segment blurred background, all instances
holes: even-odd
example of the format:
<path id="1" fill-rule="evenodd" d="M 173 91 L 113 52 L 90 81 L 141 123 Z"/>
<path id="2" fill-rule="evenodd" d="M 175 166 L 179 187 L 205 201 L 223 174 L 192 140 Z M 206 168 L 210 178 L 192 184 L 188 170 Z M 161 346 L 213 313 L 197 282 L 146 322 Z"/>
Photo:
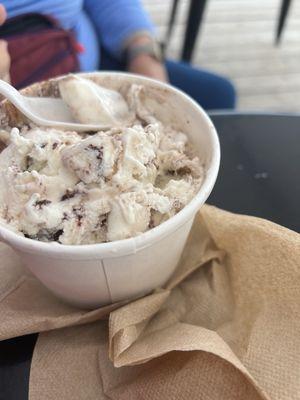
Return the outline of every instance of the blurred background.
<path id="1" fill-rule="evenodd" d="M 280 42 L 276 47 L 275 42 L 276 32 L 283 0 L 206 0 L 202 21 L 191 60 L 193 64 L 225 75 L 232 79 L 237 89 L 238 95 L 238 108 L 243 110 L 300 111 L 300 1 L 294 0 L 284 2 L 290 4 Z M 166 53 L 169 58 L 180 59 L 182 55 L 182 49 L 189 11 L 190 0 L 178 0 L 177 13 L 174 23 L 174 27 Z M 167 32 L 172 6 L 174 0 L 143 0 L 144 5 L 157 26 L 159 38 L 164 41 Z"/>

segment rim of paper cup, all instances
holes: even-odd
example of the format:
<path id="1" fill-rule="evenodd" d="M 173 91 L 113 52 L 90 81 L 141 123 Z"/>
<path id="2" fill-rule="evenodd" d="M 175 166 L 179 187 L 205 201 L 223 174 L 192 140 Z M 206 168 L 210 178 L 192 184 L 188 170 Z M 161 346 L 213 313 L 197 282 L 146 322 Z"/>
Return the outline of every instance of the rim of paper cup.
<path id="1" fill-rule="evenodd" d="M 150 82 L 154 86 L 166 89 L 180 96 L 185 98 L 196 111 L 201 114 L 207 126 L 207 133 L 211 136 L 212 144 L 212 155 L 209 166 L 205 171 L 205 176 L 204 181 L 194 198 L 180 211 L 175 215 L 161 224 L 135 237 L 109 242 L 92 244 L 74 245 L 66 245 L 55 242 L 44 242 L 24 237 L 0 224 L 0 237 L 2 237 L 3 241 L 22 251 L 33 253 L 46 253 L 51 257 L 70 259 L 74 256 L 86 257 L 87 259 L 120 256 L 133 253 L 141 249 L 149 246 L 178 229 L 194 216 L 198 210 L 208 198 L 214 186 L 218 174 L 220 162 L 220 144 L 216 130 L 211 120 L 201 106 L 188 95 L 182 91 L 166 83 L 155 80 L 151 78 L 140 76 L 135 74 L 119 72 L 99 71 L 98 72 L 80 73 L 78 74 L 89 78 L 97 75 L 106 76 L 116 76 L 131 79 Z M 52 79 L 59 80 L 63 76 Z"/>

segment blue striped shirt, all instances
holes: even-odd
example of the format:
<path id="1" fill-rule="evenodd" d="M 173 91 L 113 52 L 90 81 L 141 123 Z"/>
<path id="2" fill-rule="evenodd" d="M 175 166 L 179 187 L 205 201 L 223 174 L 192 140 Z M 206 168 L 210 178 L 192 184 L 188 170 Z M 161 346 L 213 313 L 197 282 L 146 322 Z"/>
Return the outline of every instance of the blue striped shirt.
<path id="1" fill-rule="evenodd" d="M 153 34 L 155 29 L 148 16 L 145 12 L 139 0 L 0 0 L 0 1 L 6 8 L 9 17 L 27 13 L 35 12 L 50 15 L 56 18 L 65 29 L 73 29 L 79 42 L 84 46 L 85 50 L 80 56 L 80 63 L 82 71 L 89 71 L 97 69 L 99 65 L 100 57 L 99 47 L 101 42 L 117 59 L 120 56 L 124 42 L 135 33 L 139 31 L 147 31 Z"/>

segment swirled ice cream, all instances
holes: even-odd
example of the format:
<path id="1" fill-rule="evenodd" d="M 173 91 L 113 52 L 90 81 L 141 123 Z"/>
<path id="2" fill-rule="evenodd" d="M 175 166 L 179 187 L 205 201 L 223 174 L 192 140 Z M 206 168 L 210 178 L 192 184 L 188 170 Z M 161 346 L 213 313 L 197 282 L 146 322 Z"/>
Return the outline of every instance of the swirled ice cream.
<path id="1" fill-rule="evenodd" d="M 95 95 L 95 86 L 91 90 L 87 87 L 80 98 L 80 82 L 68 79 L 68 85 L 61 86 L 62 97 L 77 116 L 79 104 L 91 104 L 92 110 L 90 116 L 88 106 L 80 116 L 80 122 L 95 120 L 98 111 L 99 116 L 112 124 L 111 129 L 94 133 L 81 133 L 34 127 L 21 130 L 15 128 L 8 134 L 2 131 L 2 137 L 7 141 L 7 145 L 0 155 L 0 221 L 11 229 L 29 238 L 48 242 L 53 241 L 69 245 L 98 243 L 123 239 L 135 236 L 158 225 L 177 213 L 193 198 L 200 188 L 204 173 L 198 157 L 192 157 L 187 138 L 185 134 L 163 124 L 154 117 L 141 101 L 142 86 L 132 85 L 124 97 L 115 91 L 113 103 L 107 100 L 103 111 L 103 104 L 98 102 L 100 94 Z M 110 110 L 119 106 L 120 112 Z M 72 90 L 76 90 L 76 96 L 72 96 Z"/>

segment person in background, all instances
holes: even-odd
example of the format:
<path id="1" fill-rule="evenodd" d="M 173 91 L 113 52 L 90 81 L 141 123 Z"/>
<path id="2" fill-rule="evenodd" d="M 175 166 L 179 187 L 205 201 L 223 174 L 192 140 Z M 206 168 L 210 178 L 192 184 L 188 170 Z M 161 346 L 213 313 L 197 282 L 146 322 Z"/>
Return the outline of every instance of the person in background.
<path id="1" fill-rule="evenodd" d="M 80 67 L 81 71 L 91 71 L 99 69 L 112 70 L 126 70 L 130 72 L 169 82 L 190 95 L 205 109 L 226 109 L 235 107 L 235 90 L 229 80 L 210 72 L 194 68 L 188 64 L 167 60 L 163 62 L 159 46 L 155 38 L 155 28 L 139 0 L 34 0 L 1 0 L 9 17 L 30 13 L 39 13 L 53 16 L 65 28 L 73 31 L 83 50 L 79 56 Z M 0 42 L 0 64 L 4 56 L 7 68 L 7 53 L 5 43 Z M 1 6 L 2 20 L 6 17 Z"/>

